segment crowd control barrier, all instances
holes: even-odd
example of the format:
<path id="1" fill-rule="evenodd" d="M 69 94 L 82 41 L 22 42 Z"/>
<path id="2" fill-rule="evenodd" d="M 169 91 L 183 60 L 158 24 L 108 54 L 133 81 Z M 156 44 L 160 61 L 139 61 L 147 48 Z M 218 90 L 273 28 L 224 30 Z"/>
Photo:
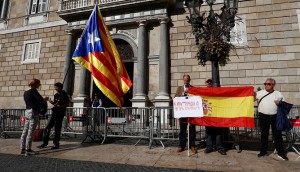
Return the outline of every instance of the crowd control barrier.
<path id="1" fill-rule="evenodd" d="M 137 140 L 135 144 L 136 145 L 143 139 L 149 142 L 149 148 L 151 148 L 154 143 L 159 144 L 164 147 L 166 142 L 173 142 L 178 140 L 179 130 L 179 124 L 178 119 L 175 119 L 173 115 L 173 107 L 149 107 L 142 108 L 126 107 L 121 109 L 119 108 L 77 108 L 69 107 L 67 109 L 62 128 L 62 135 L 76 138 L 79 134 L 81 137 L 83 142 L 87 141 L 94 142 L 105 143 L 106 139 L 109 138 L 123 137 L 135 139 Z M 239 153 L 241 151 L 241 147 L 260 142 L 260 129 L 256 107 L 255 106 L 254 114 L 255 128 L 251 129 L 247 128 L 241 128 L 231 127 L 225 130 L 224 131 L 224 142 L 232 142 Z M 25 109 L 0 109 L 0 132 L 2 137 L 5 138 L 9 137 L 14 134 L 20 134 L 23 130 L 25 118 L 24 119 Z M 290 112 L 289 116 L 295 127 L 289 132 L 283 134 L 287 148 L 292 148 L 300 157 L 300 152 L 299 148 L 300 142 L 300 120 L 299 118 L 300 106 L 294 106 Z M 196 141 L 205 142 L 205 126 L 196 126 Z M 40 116 L 40 128 L 44 128 L 51 116 L 51 110 L 48 110 L 45 116 Z M 272 141 L 272 135 L 270 134 L 269 140 Z"/>
<path id="2" fill-rule="evenodd" d="M 179 126 L 179 120 L 174 118 L 173 112 L 173 108 L 171 107 L 157 107 L 149 109 L 151 110 L 151 128 L 152 128 L 151 132 L 150 149 L 153 142 L 157 144 L 158 141 L 164 148 L 165 146 L 164 142 L 170 141 L 174 141 L 178 140 L 179 136 L 180 129 Z M 204 126 L 196 126 L 196 140 L 199 141 L 203 141 L 205 138 L 205 130 Z"/>
<path id="3" fill-rule="evenodd" d="M 104 137 L 104 138 L 111 137 L 121 137 L 134 138 L 138 139 L 138 140 L 135 145 L 136 145 L 143 139 L 148 140 L 150 144 L 151 142 L 150 133 L 151 129 L 150 122 L 152 118 L 151 117 L 150 108 L 137 108 L 130 107 L 126 108 L 121 108 L 123 109 L 115 108 L 105 108 L 106 119 L 106 123 L 105 128 L 106 126 L 106 131 Z"/>
<path id="4" fill-rule="evenodd" d="M 12 135 L 18 134 L 22 133 L 24 127 L 25 117 L 25 109 L 0 109 L 0 131 L 1 135 L 0 136 L 6 138 L 10 137 Z M 50 115 L 50 110 L 48 110 L 46 114 L 42 116 L 40 116 L 38 125 L 42 128 L 43 128 L 46 126 L 48 119 Z"/>

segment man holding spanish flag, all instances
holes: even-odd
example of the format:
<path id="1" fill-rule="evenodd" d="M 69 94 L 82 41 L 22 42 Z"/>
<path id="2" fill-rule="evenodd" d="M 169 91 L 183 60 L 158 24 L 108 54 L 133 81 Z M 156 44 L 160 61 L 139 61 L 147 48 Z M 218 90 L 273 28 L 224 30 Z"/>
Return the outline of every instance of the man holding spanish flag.
<path id="1" fill-rule="evenodd" d="M 206 149 L 204 151 L 205 154 L 213 152 L 213 142 L 215 142 L 215 144 L 216 148 L 221 155 L 226 155 L 226 152 L 222 142 L 222 138 L 223 128 L 217 127 L 206 126 L 205 128 L 206 132 Z M 210 79 L 208 79 L 205 83 L 206 86 L 208 87 L 212 87 L 212 80 Z"/>
<path id="2" fill-rule="evenodd" d="M 225 149 L 222 145 L 221 135 L 222 131 L 222 128 L 233 127 L 237 127 L 254 128 L 254 103 L 253 99 L 254 91 L 253 93 L 254 88 L 249 86 L 235 87 L 212 87 L 210 84 L 207 88 L 199 87 L 193 87 L 189 89 L 189 95 L 194 96 L 202 96 L 203 112 L 203 117 L 197 118 L 189 118 L 189 123 L 203 126 L 207 126 L 209 130 L 207 134 L 211 137 L 207 140 L 208 145 L 205 151 L 206 153 L 210 153 L 212 150 L 212 139 L 216 138 L 216 146 L 220 154 L 226 155 Z M 206 81 L 210 83 L 210 80 Z"/>
<path id="3" fill-rule="evenodd" d="M 111 37 L 108 29 L 105 24 L 97 4 L 96 4 L 90 17 L 86 28 L 83 32 L 81 39 L 73 55 L 73 60 L 77 62 L 83 66 L 91 72 L 94 82 L 101 91 L 107 97 L 115 104 L 119 107 L 123 107 L 123 98 L 122 98 L 132 85 L 131 81 L 128 75 L 118 51 Z"/>
<path id="4" fill-rule="evenodd" d="M 204 116 L 200 118 L 190 118 L 190 122 L 194 124 L 205 126 L 224 127 L 237 127 L 254 128 L 254 103 L 253 99 L 254 91 L 253 93 L 254 88 L 251 86 L 244 86 L 242 87 L 210 87 L 206 88 L 198 87 L 199 88 L 193 87 L 189 89 L 189 95 L 200 96 L 202 97 L 203 104 L 203 108 Z"/>

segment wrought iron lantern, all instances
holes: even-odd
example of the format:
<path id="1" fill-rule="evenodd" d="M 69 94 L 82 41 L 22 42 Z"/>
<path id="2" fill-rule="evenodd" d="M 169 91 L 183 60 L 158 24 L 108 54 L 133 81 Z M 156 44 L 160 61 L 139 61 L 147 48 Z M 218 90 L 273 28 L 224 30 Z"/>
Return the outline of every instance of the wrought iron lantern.
<path id="1" fill-rule="evenodd" d="M 186 0 L 185 4 L 188 8 L 190 14 L 187 18 L 192 27 L 192 32 L 195 37 L 195 41 L 198 47 L 198 51 L 196 56 L 199 64 L 205 66 L 207 61 L 212 61 L 212 78 L 214 86 L 220 86 L 219 75 L 219 65 L 224 66 L 229 60 L 229 56 L 230 50 L 234 47 L 230 42 L 230 33 L 231 29 L 235 26 L 235 19 L 238 7 L 238 0 L 223 0 L 223 7 L 221 8 L 219 13 L 217 13 L 213 10 L 213 6 L 216 0 L 190 0 Z M 201 13 L 200 8 L 204 5 L 204 1 L 209 7 L 209 13 L 203 12 Z"/>

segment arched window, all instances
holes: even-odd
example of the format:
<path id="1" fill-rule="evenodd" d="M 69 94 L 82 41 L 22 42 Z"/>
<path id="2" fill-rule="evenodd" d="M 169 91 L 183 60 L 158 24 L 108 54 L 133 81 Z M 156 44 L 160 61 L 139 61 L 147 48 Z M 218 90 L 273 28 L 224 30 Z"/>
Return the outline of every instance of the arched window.
<path id="1" fill-rule="evenodd" d="M 130 44 L 127 42 L 121 39 L 115 39 L 114 41 L 118 50 L 123 61 L 124 62 L 131 62 L 133 61 L 134 53 L 132 48 Z"/>

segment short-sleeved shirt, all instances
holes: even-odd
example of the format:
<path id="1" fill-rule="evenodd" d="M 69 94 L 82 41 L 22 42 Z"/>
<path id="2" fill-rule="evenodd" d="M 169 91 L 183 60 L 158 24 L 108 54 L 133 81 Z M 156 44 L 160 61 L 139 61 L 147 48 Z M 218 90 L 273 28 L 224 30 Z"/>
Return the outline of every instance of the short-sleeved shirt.
<path id="1" fill-rule="evenodd" d="M 273 115 L 277 114 L 277 108 L 278 108 L 274 101 L 277 100 L 283 100 L 283 98 L 282 94 L 278 91 L 275 90 L 274 92 L 270 94 L 265 97 L 264 96 L 269 93 L 265 90 L 261 90 L 256 93 L 256 98 L 258 102 L 259 102 L 262 97 L 264 97 L 259 104 L 258 108 L 258 112 L 268 115 Z"/>
<path id="2" fill-rule="evenodd" d="M 64 91 L 60 92 L 62 93 L 56 93 L 54 96 L 54 104 L 62 105 L 67 104 L 70 102 L 69 99 L 69 98 L 66 92 Z M 51 110 L 56 111 L 64 111 L 67 109 L 64 107 L 60 107 L 58 108 L 54 108 Z"/>

